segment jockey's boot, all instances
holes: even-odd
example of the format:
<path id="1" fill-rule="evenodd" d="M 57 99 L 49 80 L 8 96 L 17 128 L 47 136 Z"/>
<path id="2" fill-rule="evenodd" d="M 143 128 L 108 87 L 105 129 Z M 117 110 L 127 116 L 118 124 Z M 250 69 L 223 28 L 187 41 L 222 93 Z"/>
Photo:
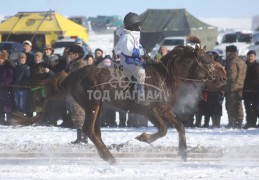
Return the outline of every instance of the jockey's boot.
<path id="1" fill-rule="evenodd" d="M 145 105 L 149 105 L 150 104 L 147 100 L 146 102 L 145 95 L 144 84 L 137 84 L 137 103 L 140 104 Z"/>

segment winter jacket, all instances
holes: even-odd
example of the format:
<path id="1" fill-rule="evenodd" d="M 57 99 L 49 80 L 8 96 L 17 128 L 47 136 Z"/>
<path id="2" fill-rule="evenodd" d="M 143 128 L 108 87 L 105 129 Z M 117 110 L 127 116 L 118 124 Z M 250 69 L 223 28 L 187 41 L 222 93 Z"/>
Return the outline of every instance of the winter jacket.
<path id="1" fill-rule="evenodd" d="M 27 65 L 31 68 L 32 67 L 34 63 L 34 58 L 35 60 L 34 56 L 35 55 L 30 52 L 30 53 L 23 52 L 26 54 L 26 63 L 25 64 Z"/>
<path id="2" fill-rule="evenodd" d="M 7 60 L 6 62 L 5 60 L 4 64 L 0 65 L 0 113 L 10 112 L 14 110 L 15 108 L 14 96 L 13 87 L 7 85 L 12 85 L 12 84 L 14 80 L 14 69 Z"/>
<path id="3" fill-rule="evenodd" d="M 20 85 L 22 86 L 27 85 L 27 84 L 29 81 L 31 73 L 30 68 L 28 65 L 24 64 L 20 64 L 16 66 L 15 69 L 15 85 Z M 20 88 L 24 88 L 25 87 L 20 87 Z M 19 87 L 17 88 L 19 89 Z"/>
<path id="4" fill-rule="evenodd" d="M 140 31 L 131 31 L 124 29 L 118 29 L 117 31 L 117 35 L 121 36 L 120 37 L 119 41 L 117 43 L 114 48 L 115 54 L 119 54 L 120 58 L 123 64 L 124 62 L 127 64 L 132 64 L 143 67 L 143 63 L 140 58 L 140 57 L 144 55 L 144 50 L 141 44 L 140 43 Z"/>
<path id="5" fill-rule="evenodd" d="M 246 74 L 246 70 L 247 68 L 245 62 L 241 59 L 238 56 L 237 52 L 234 52 L 227 56 L 226 61 L 226 66 L 225 66 L 227 74 L 227 80 L 225 88 L 225 93 L 228 93 L 242 91 L 244 86 L 244 82 Z"/>
<path id="6" fill-rule="evenodd" d="M 47 64 L 43 63 L 38 63 L 40 64 L 34 64 L 31 69 L 31 74 L 30 83 L 33 83 L 38 82 L 42 80 L 46 79 L 54 75 L 54 72 L 50 70 L 48 73 L 44 72 L 43 73 L 43 68 L 48 68 L 50 69 L 49 65 L 48 67 Z"/>
<path id="7" fill-rule="evenodd" d="M 114 48 L 116 54 L 120 54 L 122 53 L 127 56 L 132 57 L 139 57 L 145 54 L 142 47 L 140 43 L 140 31 L 131 31 L 124 29 L 118 29 L 116 32 L 117 34 L 120 38 Z M 139 51 L 139 53 L 138 54 L 134 51 Z"/>
<path id="8" fill-rule="evenodd" d="M 66 106 L 67 107 L 69 112 L 71 113 L 71 117 L 74 125 L 76 129 L 82 129 L 84 123 L 85 117 L 85 112 L 83 108 L 71 97 L 73 96 L 67 95 L 65 100 Z M 69 64 L 68 65 L 66 68 L 66 72 L 70 72 L 69 73 L 77 70 L 87 65 L 86 60 L 85 62 L 82 58 L 80 59 L 76 59 Z"/>
<path id="9" fill-rule="evenodd" d="M 256 91 L 258 87 L 257 82 L 259 82 L 259 66 L 256 62 L 256 61 L 252 63 L 248 62 L 246 62 L 247 68 L 243 91 L 246 92 Z"/>
<path id="10" fill-rule="evenodd" d="M 81 59 L 77 59 L 73 61 L 69 64 L 68 64 L 66 68 L 66 72 L 72 72 L 77 70 L 87 65 L 87 62 L 85 60 Z"/>
<path id="11" fill-rule="evenodd" d="M 4 64 L 0 65 L 0 85 L 9 85 L 13 83 L 14 79 L 14 69 L 7 60 L 6 62 L 5 60 Z"/>

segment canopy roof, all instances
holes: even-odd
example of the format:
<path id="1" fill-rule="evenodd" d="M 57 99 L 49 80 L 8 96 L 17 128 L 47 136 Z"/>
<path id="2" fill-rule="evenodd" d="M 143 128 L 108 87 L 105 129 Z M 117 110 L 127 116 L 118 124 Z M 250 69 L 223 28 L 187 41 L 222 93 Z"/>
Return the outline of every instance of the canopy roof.
<path id="1" fill-rule="evenodd" d="M 47 11 L 43 12 L 20 12 L 8 19 L 4 22 L 0 24 L 0 33 L 9 33 L 16 34 L 20 33 L 24 34 L 31 33 L 41 33 L 54 32 L 81 31 L 86 31 L 85 27 L 81 26 L 53 11 Z"/>
<path id="2" fill-rule="evenodd" d="M 174 31 L 196 29 L 194 28 L 201 29 L 206 29 L 214 26 L 212 26 L 201 21 L 193 16 L 184 9 L 148 9 L 143 13 L 141 14 L 141 18 L 142 26 L 141 24 L 142 31 L 151 32 L 155 32 L 168 31 L 172 30 Z"/>

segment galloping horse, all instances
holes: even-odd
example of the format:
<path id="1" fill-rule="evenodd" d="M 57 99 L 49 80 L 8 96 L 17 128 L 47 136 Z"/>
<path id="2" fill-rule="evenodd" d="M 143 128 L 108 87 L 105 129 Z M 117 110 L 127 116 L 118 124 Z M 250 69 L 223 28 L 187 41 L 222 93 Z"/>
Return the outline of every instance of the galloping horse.
<path id="1" fill-rule="evenodd" d="M 100 118 L 102 102 L 105 100 L 112 105 L 121 109 L 146 116 L 154 125 L 159 130 L 153 134 L 144 133 L 136 137 L 141 142 L 151 143 L 167 134 L 167 125 L 172 123 L 177 130 L 179 135 L 179 154 L 184 161 L 187 157 L 187 147 L 184 127 L 181 121 L 172 113 L 171 108 L 175 105 L 176 91 L 184 80 L 199 82 L 203 84 L 207 82 L 212 82 L 218 87 L 224 86 L 226 82 L 226 74 L 222 65 L 214 61 L 211 56 L 205 53 L 206 49 L 196 45 L 195 48 L 188 46 L 179 45 L 162 58 L 160 63 L 156 63 L 146 64 L 145 96 L 147 103 L 140 103 L 135 100 L 134 83 L 134 74 L 130 74 L 126 67 L 119 67 L 119 70 L 113 67 L 97 66 L 86 66 L 68 75 L 64 74 L 55 77 L 46 84 L 49 90 L 48 94 L 54 94 L 69 93 L 84 109 L 86 114 L 83 131 L 90 139 L 94 143 L 101 158 L 110 163 L 116 162 L 114 158 L 102 140 L 100 126 Z M 194 43 L 201 43 L 197 37 L 192 36 L 187 39 Z M 35 121 L 27 122 L 27 126 Z M 120 74 L 118 77 L 114 74 Z M 59 89 L 59 93 L 55 92 Z"/>
<path id="2" fill-rule="evenodd" d="M 133 96 L 132 88 L 126 89 L 118 85 L 117 88 L 109 81 L 112 77 L 109 67 L 86 66 L 68 75 L 60 85 L 68 93 L 85 109 L 86 118 L 83 128 L 84 133 L 89 137 L 96 147 L 101 158 L 110 163 L 116 162 L 114 158 L 104 143 L 101 137 L 100 124 L 100 118 L 102 102 L 104 100 L 116 107 L 125 110 L 129 110 L 134 113 L 141 114 L 147 117 L 159 131 L 153 134 L 143 133 L 135 138 L 142 142 L 151 143 L 167 134 L 167 122 L 171 122 L 177 130 L 179 135 L 179 154 L 184 161 L 187 158 L 185 130 L 182 122 L 177 119 L 172 112 L 171 109 L 175 101 L 175 93 L 180 83 L 184 80 L 189 80 L 198 81 L 205 84 L 208 81 L 213 81 L 217 87 L 225 86 L 226 76 L 223 66 L 213 60 L 212 57 L 205 54 L 206 47 L 200 48 L 197 44 L 195 48 L 188 46 L 183 46 L 179 45 L 161 59 L 161 63 L 155 64 L 147 64 L 145 68 L 146 69 L 145 92 L 150 104 L 142 104 L 137 102 Z M 198 38 L 193 37 L 194 40 L 199 43 Z M 126 66 L 121 69 L 126 69 Z"/>

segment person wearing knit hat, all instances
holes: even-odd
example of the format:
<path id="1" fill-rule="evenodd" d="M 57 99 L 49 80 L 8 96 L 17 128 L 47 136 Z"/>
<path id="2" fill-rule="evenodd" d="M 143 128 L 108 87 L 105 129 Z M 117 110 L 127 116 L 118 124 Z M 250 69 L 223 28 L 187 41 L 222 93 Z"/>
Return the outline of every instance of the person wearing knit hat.
<path id="1" fill-rule="evenodd" d="M 234 45 L 228 45 L 230 46 L 226 46 L 226 52 L 237 52 L 237 47 Z"/>
<path id="2" fill-rule="evenodd" d="M 237 47 L 233 45 L 231 45 L 226 47 L 226 63 L 225 67 L 227 74 L 227 80 L 225 88 L 226 105 L 226 109 L 228 114 L 228 124 L 226 128 L 241 128 L 244 116 L 243 108 L 242 104 L 244 81 L 245 79 L 247 66 L 243 60 L 239 58 L 238 53 Z"/>

